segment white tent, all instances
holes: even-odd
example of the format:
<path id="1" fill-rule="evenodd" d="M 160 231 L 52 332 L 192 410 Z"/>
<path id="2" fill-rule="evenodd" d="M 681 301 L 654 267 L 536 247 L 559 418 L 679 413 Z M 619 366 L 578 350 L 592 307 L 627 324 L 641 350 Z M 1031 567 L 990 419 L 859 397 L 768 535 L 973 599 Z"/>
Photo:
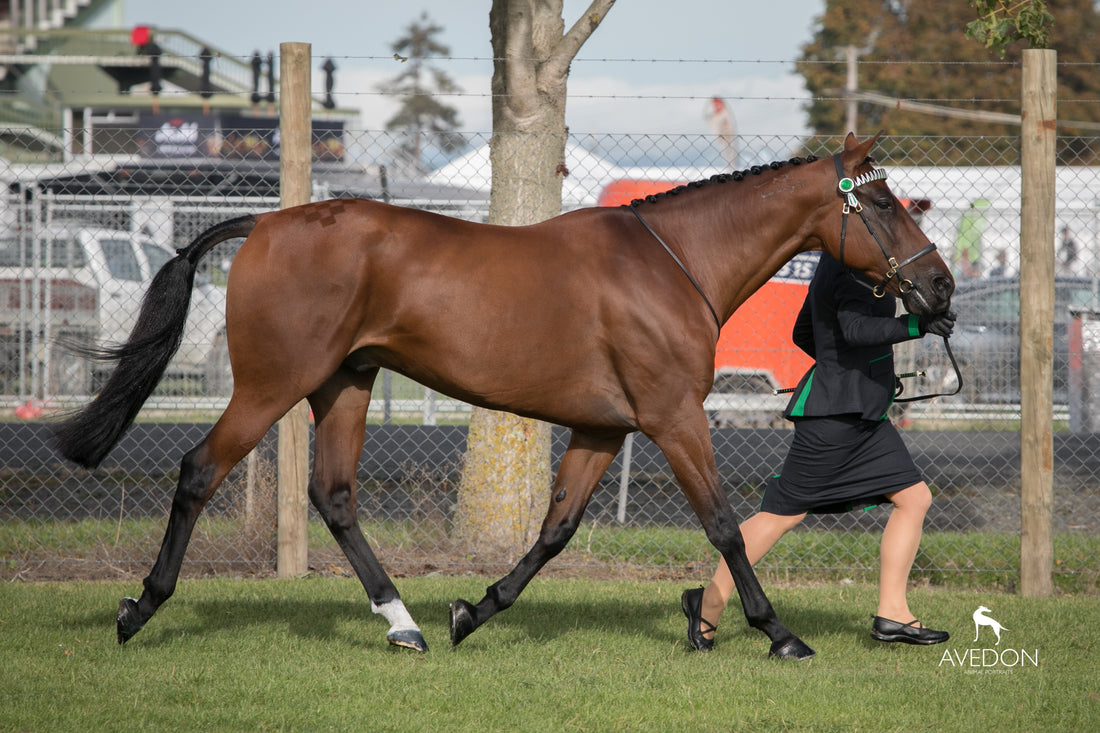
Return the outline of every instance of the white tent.
<path id="1" fill-rule="evenodd" d="M 609 182 L 627 175 L 624 169 L 607 161 L 575 144 L 568 144 L 565 151 L 565 165 L 569 172 L 563 182 L 563 209 L 569 209 L 584 206 L 594 205 L 601 189 Z M 434 184 L 444 184 L 469 188 L 488 193 L 491 187 L 491 170 L 488 144 L 460 157 L 427 175 L 425 181 Z"/>
<path id="2" fill-rule="evenodd" d="M 1004 251 L 1009 275 L 1017 272 L 1019 267 L 1021 174 L 1019 166 L 887 166 L 890 188 L 900 197 L 927 198 L 933 205 L 921 218 L 921 227 L 930 239 L 938 244 L 945 259 L 951 258 L 961 221 L 973 204 L 981 202 L 981 216 L 985 220 L 981 246 L 982 272 L 989 272 L 1000 252 Z M 1068 227 L 1080 249 L 1077 274 L 1094 273 L 1100 265 L 1100 167 L 1082 166 L 1058 166 L 1056 170 L 1056 232 Z"/>

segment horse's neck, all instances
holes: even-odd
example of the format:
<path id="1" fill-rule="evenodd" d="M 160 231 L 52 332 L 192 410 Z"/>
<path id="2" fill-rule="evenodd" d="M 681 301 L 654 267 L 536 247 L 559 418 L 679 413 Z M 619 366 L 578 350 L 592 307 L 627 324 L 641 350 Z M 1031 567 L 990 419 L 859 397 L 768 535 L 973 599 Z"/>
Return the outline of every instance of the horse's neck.
<path id="1" fill-rule="evenodd" d="M 662 212 L 660 204 L 652 208 L 655 229 L 670 239 L 674 250 L 679 252 L 689 271 L 700 283 L 721 319 L 726 318 L 794 256 L 808 248 L 810 226 L 806 224 L 818 205 L 812 198 L 799 194 L 805 186 L 787 192 L 774 174 L 768 179 L 761 179 L 756 187 L 753 178 L 713 186 L 712 190 L 699 190 L 676 201 L 677 205 Z M 643 211 L 648 220 L 651 213 Z"/>

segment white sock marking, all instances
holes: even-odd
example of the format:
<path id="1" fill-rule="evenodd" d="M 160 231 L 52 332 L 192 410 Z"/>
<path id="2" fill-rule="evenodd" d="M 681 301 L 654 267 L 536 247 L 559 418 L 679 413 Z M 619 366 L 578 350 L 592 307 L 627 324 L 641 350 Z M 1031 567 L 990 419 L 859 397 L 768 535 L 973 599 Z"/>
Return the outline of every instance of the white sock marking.
<path id="1" fill-rule="evenodd" d="M 415 622 L 400 599 L 396 599 L 379 606 L 371 602 L 371 608 L 372 612 L 383 616 L 391 625 L 391 631 L 396 630 L 414 630 L 419 631 L 419 627 Z"/>

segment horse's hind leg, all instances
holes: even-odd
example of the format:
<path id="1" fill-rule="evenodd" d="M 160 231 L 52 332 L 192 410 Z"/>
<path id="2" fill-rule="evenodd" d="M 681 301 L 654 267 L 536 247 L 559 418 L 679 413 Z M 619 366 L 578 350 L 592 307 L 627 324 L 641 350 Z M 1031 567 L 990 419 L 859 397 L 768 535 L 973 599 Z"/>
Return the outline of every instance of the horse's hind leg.
<path id="1" fill-rule="evenodd" d="M 314 465 L 309 487 L 311 500 L 349 561 L 370 599 L 372 611 L 384 616 L 390 624 L 387 639 L 391 644 L 423 651 L 429 650 L 420 630 L 406 609 L 394 585 L 372 551 L 359 526 L 356 514 L 357 467 L 364 440 L 366 413 L 377 368 L 361 375 L 342 367 L 318 390 L 308 397 L 316 420 Z"/>
<path id="2" fill-rule="evenodd" d="M 721 488 L 705 414 L 699 409 L 686 418 L 666 421 L 673 428 L 666 432 L 650 436 L 664 454 L 690 504 L 699 518 L 710 541 L 722 554 L 734 578 L 748 624 L 767 634 L 772 642 L 770 654 L 781 658 L 808 659 L 816 653 L 781 623 L 760 584 L 746 555 L 744 541 L 734 512 Z"/>
<path id="3" fill-rule="evenodd" d="M 144 627 L 157 610 L 174 592 L 188 543 L 197 520 L 205 505 L 227 474 L 259 441 L 281 413 L 277 407 L 246 404 L 232 399 L 225 412 L 208 435 L 182 458 L 177 487 L 173 498 L 167 527 L 157 559 L 150 573 L 143 581 L 144 589 L 140 599 L 125 598 L 120 602 L 117 617 L 117 638 L 121 645 Z"/>
<path id="4" fill-rule="evenodd" d="M 550 505 L 538 538 L 531 549 L 509 574 L 488 588 L 485 596 L 476 606 L 460 599 L 451 604 L 451 645 L 458 644 L 492 616 L 512 605 L 529 582 L 546 563 L 562 551 L 575 532 L 596 486 L 621 446 L 625 436 L 601 438 L 574 432 L 564 455 L 551 492 Z"/>

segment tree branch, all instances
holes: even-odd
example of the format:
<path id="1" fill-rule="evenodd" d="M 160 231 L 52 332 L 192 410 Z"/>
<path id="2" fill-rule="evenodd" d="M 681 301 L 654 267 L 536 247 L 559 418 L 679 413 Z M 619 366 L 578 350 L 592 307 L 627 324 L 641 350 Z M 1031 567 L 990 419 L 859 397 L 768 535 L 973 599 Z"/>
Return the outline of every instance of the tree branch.
<path id="1" fill-rule="evenodd" d="M 577 20 L 556 46 L 552 55 L 547 59 L 543 70 L 553 78 L 562 77 L 566 74 L 569 66 L 584 43 L 599 26 L 611 8 L 615 4 L 615 0 L 592 0 L 588 8 Z"/>

